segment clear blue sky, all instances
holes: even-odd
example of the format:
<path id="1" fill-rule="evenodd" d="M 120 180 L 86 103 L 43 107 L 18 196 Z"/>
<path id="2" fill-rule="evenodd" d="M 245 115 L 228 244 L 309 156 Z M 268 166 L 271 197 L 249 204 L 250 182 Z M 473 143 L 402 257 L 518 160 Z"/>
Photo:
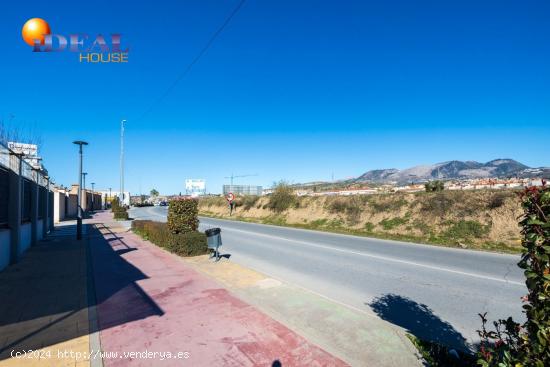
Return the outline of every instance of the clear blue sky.
<path id="1" fill-rule="evenodd" d="M 204 56 L 170 94 L 143 119 L 138 118 L 166 90 L 237 4 L 237 0 L 121 2 L 112 0 L 83 2 L 5 1 L 0 8 L 0 36 L 2 40 L 0 118 L 13 114 L 21 126 L 35 125 L 42 137 L 44 162 L 57 183 L 70 184 L 77 180 L 77 154 L 73 139 L 89 140 L 84 164 L 89 180 L 101 187 L 118 187 L 119 121 L 126 118 L 126 187 L 135 194 L 155 187 L 162 193 L 182 192 L 185 178 L 205 178 L 210 192 L 220 192 L 224 175 L 255 173 L 259 176 L 235 181 L 266 186 L 279 179 L 298 182 L 355 176 L 374 168 L 400 168 L 455 159 L 486 161 L 496 158 L 513 158 L 531 166 L 547 166 L 550 135 L 550 3 L 546 1 L 248 1 Z M 128 64 L 79 64 L 76 53 L 32 53 L 21 37 L 21 26 L 32 16 L 47 19 L 54 33 L 123 33 L 123 42 L 131 47 Z"/>

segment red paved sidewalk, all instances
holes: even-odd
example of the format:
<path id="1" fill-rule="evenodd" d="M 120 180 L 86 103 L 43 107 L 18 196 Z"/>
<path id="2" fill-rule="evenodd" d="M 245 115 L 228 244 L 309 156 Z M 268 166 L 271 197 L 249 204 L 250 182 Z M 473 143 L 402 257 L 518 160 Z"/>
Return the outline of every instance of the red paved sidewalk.
<path id="1" fill-rule="evenodd" d="M 114 233 L 105 228 L 90 232 L 93 264 L 101 345 L 103 352 L 119 352 L 118 358 L 104 358 L 104 366 L 158 366 L 186 365 L 193 366 L 270 366 L 277 360 L 284 366 L 339 366 L 345 363 L 312 344 L 292 331 L 231 294 L 214 281 L 195 271 L 172 255 L 128 232 Z M 146 352 L 188 352 L 188 359 L 132 358 L 119 358 L 122 352 Z M 110 221 L 110 213 L 98 213 L 90 222 Z"/>

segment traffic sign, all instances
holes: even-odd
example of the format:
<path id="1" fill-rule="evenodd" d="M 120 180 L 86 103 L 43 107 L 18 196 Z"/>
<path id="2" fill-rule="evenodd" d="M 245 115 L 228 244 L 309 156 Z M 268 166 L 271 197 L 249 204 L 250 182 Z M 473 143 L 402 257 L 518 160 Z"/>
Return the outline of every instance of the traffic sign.
<path id="1" fill-rule="evenodd" d="M 235 198 L 234 194 L 230 192 L 230 194 L 229 192 L 226 196 L 227 201 L 232 202 Z"/>

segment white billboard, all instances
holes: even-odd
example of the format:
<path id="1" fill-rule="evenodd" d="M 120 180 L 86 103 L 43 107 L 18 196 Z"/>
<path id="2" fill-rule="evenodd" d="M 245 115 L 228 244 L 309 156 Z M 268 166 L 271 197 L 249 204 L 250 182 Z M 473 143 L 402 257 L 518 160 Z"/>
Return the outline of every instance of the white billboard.
<path id="1" fill-rule="evenodd" d="M 206 187 L 206 183 L 204 179 L 187 179 L 185 182 L 185 187 L 187 195 L 196 196 L 205 194 Z"/>
<path id="2" fill-rule="evenodd" d="M 36 157 L 37 155 L 38 149 L 37 145 L 33 144 L 29 144 L 16 142 L 8 142 L 8 148 L 18 154 L 23 154 L 28 157 Z"/>

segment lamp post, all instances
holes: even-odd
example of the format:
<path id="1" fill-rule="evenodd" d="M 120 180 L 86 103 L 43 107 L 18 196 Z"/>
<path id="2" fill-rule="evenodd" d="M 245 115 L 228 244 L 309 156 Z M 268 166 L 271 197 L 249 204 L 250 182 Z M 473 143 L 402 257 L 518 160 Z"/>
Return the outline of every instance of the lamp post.
<path id="1" fill-rule="evenodd" d="M 92 189 L 92 211 L 96 210 L 95 209 L 95 200 L 94 195 L 95 197 L 94 189 L 95 183 L 93 182 L 91 183 Z"/>
<path id="2" fill-rule="evenodd" d="M 120 195 L 121 205 L 124 205 L 124 124 L 126 121 L 124 118 L 121 122 L 120 149 Z"/>
<path id="3" fill-rule="evenodd" d="M 83 173 L 82 175 L 83 155 L 83 145 L 88 145 L 88 143 L 84 141 L 74 141 L 73 144 L 79 145 L 79 182 L 77 200 L 78 201 L 77 206 L 77 240 L 82 240 L 82 209 L 81 205 L 82 187 L 82 181 Z"/>

